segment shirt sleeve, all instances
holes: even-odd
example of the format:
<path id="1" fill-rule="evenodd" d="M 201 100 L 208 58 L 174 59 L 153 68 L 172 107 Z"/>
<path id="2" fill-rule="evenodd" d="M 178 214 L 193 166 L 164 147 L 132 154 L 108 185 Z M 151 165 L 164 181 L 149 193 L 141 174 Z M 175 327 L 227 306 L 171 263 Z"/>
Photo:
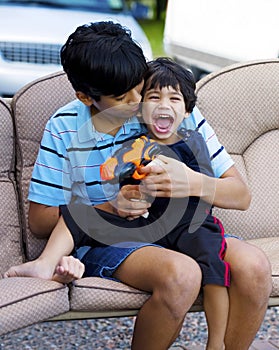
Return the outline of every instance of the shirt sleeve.
<path id="1" fill-rule="evenodd" d="M 230 167 L 234 165 L 234 162 L 224 147 L 219 141 L 214 131 L 207 121 L 202 115 L 198 108 L 196 106 L 193 111 L 188 118 L 184 119 L 182 126 L 188 129 L 197 130 L 203 137 L 206 143 L 210 156 L 212 167 L 215 177 L 221 177 Z"/>
<path id="2" fill-rule="evenodd" d="M 28 200 L 50 206 L 57 206 L 69 203 L 71 196 L 71 189 L 72 185 L 69 159 L 67 155 L 67 150 L 63 136 L 63 128 L 58 118 L 51 118 L 48 122 L 45 128 L 40 146 L 39 152 L 35 163 L 30 184 Z"/>
<path id="3" fill-rule="evenodd" d="M 192 133 L 189 139 L 186 144 L 187 144 L 191 151 L 193 155 L 193 156 L 190 162 L 189 167 L 196 171 L 197 171 L 212 177 L 215 176 L 212 169 L 211 161 L 208 150 L 207 146 L 202 136 L 199 132 L 192 131 Z"/>

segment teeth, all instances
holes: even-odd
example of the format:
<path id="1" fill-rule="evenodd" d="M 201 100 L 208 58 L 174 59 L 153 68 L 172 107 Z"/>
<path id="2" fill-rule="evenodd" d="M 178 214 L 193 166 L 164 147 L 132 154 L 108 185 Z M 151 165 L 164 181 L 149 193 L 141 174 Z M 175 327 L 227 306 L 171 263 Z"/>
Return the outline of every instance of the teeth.
<path id="1" fill-rule="evenodd" d="M 164 118 L 173 119 L 170 115 L 165 115 L 161 114 L 159 115 L 158 115 L 157 119 L 159 118 L 163 118 L 166 119 Z"/>

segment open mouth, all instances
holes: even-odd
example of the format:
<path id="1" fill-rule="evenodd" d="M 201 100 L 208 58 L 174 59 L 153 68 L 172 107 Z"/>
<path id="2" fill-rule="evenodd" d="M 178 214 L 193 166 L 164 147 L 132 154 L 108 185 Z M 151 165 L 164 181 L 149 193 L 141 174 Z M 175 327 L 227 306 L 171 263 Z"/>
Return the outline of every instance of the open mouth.
<path id="1" fill-rule="evenodd" d="M 155 129 L 158 133 L 167 133 L 171 130 L 174 120 L 170 115 L 158 115 L 160 116 L 155 116 L 157 117 L 153 119 L 153 125 Z"/>

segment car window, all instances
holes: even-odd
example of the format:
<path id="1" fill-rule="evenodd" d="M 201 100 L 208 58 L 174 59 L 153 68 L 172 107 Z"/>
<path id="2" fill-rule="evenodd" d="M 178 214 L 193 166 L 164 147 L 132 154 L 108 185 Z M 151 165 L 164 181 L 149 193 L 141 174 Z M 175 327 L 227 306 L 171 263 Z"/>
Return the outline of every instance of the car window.
<path id="1" fill-rule="evenodd" d="M 103 1 L 97 0 L 36 0 L 0 0 L 0 4 L 14 3 L 15 4 L 22 4 L 26 5 L 31 4 L 56 6 L 59 7 L 76 8 L 80 9 L 82 8 L 103 11 L 123 11 L 124 7 L 124 3 L 123 0 L 101 0 Z"/>

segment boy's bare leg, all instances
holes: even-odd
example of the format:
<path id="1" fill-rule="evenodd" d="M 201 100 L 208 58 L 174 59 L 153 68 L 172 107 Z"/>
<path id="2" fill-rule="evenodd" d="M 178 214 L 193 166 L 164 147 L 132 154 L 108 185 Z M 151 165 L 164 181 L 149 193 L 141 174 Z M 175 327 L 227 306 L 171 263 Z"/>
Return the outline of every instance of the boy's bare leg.
<path id="1" fill-rule="evenodd" d="M 201 283 L 201 272 L 197 263 L 193 260 L 185 255 L 169 250 L 152 246 L 148 246 L 140 249 L 132 253 L 120 266 L 115 273 L 114 276 L 123 282 L 136 288 L 150 292 L 151 296 L 142 307 L 137 316 L 132 343 L 132 350 L 164 350 L 169 348 L 178 335 L 187 312 L 195 300 L 199 292 Z"/>
<path id="2" fill-rule="evenodd" d="M 204 306 L 208 327 L 208 333 L 207 350 L 224 350 L 224 340 L 227 324 L 229 309 L 229 300 L 227 288 L 222 286 L 214 285 L 207 285 L 203 288 L 204 292 Z"/>
<path id="3" fill-rule="evenodd" d="M 229 293 L 230 306 L 228 324 L 225 339 L 226 350 L 247 350 L 253 341 L 260 326 L 264 318 L 268 303 L 268 299 L 272 289 L 271 278 L 271 271 L 269 262 L 264 253 L 259 249 L 241 240 L 233 238 L 226 238 L 227 244 L 227 250 L 225 260 L 230 263 L 232 280 L 231 285 L 228 291 Z"/>
<path id="4" fill-rule="evenodd" d="M 40 257 L 35 260 L 16 266 L 11 267 L 9 270 L 4 273 L 4 277 L 37 277 L 45 279 L 51 279 L 56 276 L 55 280 L 59 281 L 59 275 L 65 277 L 67 270 L 65 261 L 61 260 L 62 257 L 71 253 L 74 245 L 72 236 L 65 223 L 61 216 L 49 239 Z M 55 272 L 57 266 L 59 265 L 59 262 L 63 264 L 62 269 L 58 268 Z M 69 267 L 70 266 L 69 261 L 67 261 Z M 75 264 L 75 270 L 76 268 L 76 262 Z"/>

